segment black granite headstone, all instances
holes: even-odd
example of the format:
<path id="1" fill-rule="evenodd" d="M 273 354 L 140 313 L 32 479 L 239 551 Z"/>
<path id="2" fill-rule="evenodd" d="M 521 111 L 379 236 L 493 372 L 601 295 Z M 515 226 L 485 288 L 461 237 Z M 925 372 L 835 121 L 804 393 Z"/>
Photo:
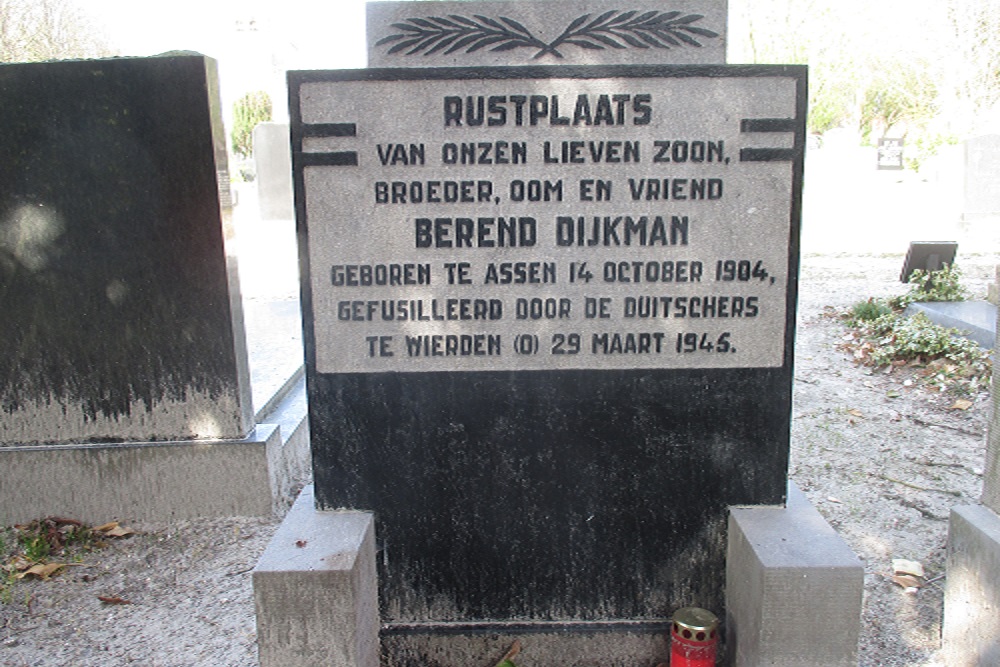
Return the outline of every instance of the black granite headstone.
<path id="1" fill-rule="evenodd" d="M 926 272 L 939 271 L 945 266 L 952 266 L 955 261 L 958 246 L 957 242 L 911 242 L 908 249 L 900 276 L 900 282 L 908 283 L 914 270 L 918 270 Z"/>
<path id="2" fill-rule="evenodd" d="M 352 508 L 376 512 L 383 647 L 393 665 L 439 664 L 405 638 L 479 633 L 628 631 L 661 632 L 674 609 L 693 605 L 722 611 L 726 510 L 731 505 L 782 504 L 786 488 L 806 95 L 804 67 L 609 66 L 337 71 L 290 73 L 293 157 L 302 272 L 308 387 L 317 502 L 321 509 Z"/>
<path id="3" fill-rule="evenodd" d="M 245 343 L 235 261 L 226 254 L 226 229 L 220 195 L 228 190 L 225 144 L 219 111 L 215 62 L 200 55 L 0 65 L 0 332 L 0 444 L 24 444 L 243 438 L 253 426 Z"/>

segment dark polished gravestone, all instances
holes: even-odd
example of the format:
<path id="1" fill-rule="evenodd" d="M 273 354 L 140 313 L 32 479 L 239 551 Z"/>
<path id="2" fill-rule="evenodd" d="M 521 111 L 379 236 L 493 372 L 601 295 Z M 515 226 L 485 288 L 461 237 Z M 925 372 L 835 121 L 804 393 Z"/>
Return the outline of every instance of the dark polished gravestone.
<path id="1" fill-rule="evenodd" d="M 292 144 L 303 281 L 303 314 L 317 508 L 373 510 L 376 522 L 383 660 L 392 665 L 472 664 L 476 650 L 529 634 L 536 646 L 615 633 L 601 664 L 631 664 L 632 658 L 661 659 L 669 615 L 684 605 L 723 610 L 727 509 L 734 505 L 781 505 L 786 494 L 806 95 L 803 67 L 695 65 L 401 69 L 290 73 Z M 639 637 L 640 646 L 615 652 L 625 636 Z"/>
<path id="2" fill-rule="evenodd" d="M 0 444 L 17 445 L 244 438 L 253 427 L 242 311 L 234 256 L 227 255 L 229 205 L 225 145 L 219 109 L 215 61 L 196 54 L 158 57 L 0 65 L 0 325 Z"/>

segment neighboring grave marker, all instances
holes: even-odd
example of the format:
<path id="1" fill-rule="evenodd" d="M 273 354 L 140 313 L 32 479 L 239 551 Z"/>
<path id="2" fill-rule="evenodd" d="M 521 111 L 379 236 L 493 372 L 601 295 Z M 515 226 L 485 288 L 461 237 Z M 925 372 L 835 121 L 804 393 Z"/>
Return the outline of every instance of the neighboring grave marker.
<path id="1" fill-rule="evenodd" d="M 877 169 L 882 170 L 900 170 L 904 169 L 904 140 L 895 138 L 879 138 L 877 149 Z"/>
<path id="2" fill-rule="evenodd" d="M 290 73 L 292 135 L 316 497 L 319 509 L 349 508 L 375 511 L 384 647 L 398 664 L 422 664 L 440 633 L 514 632 L 504 620 L 554 633 L 613 629 L 662 638 L 668 616 L 682 605 L 721 609 L 727 508 L 732 505 L 781 504 L 785 498 L 806 98 L 804 66 L 605 67 L 379 70 Z"/>
<path id="3" fill-rule="evenodd" d="M 0 341 L 0 441 L 1 445 L 244 438 L 253 426 L 242 310 L 234 255 L 227 255 L 228 182 L 215 62 L 202 56 L 181 56 L 0 65 L 0 269 Z"/>
<path id="4" fill-rule="evenodd" d="M 976 137 L 965 141 L 965 163 L 964 206 L 963 214 L 966 219 L 1000 214 L 1000 135 L 994 134 Z"/>

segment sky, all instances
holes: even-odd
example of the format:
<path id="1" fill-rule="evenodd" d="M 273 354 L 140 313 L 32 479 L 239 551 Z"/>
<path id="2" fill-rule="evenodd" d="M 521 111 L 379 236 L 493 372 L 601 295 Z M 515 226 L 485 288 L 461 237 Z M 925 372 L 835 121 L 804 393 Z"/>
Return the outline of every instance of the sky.
<path id="1" fill-rule="evenodd" d="M 132 0 L 74 0 L 92 19 L 112 49 L 125 56 L 146 56 L 176 50 L 192 50 L 218 59 L 224 112 L 228 116 L 234 102 L 248 91 L 266 90 L 274 100 L 275 120 L 287 120 L 285 77 L 286 70 L 358 68 L 366 66 L 365 27 L 365 0 Z M 823 30 L 818 41 L 829 49 L 850 53 L 862 50 L 892 59 L 921 57 L 938 64 L 946 73 L 963 70 L 958 53 L 941 52 L 949 27 L 941 0 L 729 0 L 729 62 L 752 62 L 754 54 L 747 39 L 751 32 L 760 32 L 765 43 L 769 31 L 796 33 Z M 792 3 L 806 3 L 807 10 L 799 12 L 798 24 L 791 17 Z M 978 2 L 1000 2 L 996 0 L 968 0 Z"/>
<path id="2" fill-rule="evenodd" d="M 275 101 L 276 120 L 283 116 L 284 106 L 277 101 L 284 98 L 284 71 L 296 69 L 332 69 L 365 67 L 365 0 L 280 0 L 172 0 L 168 2 L 144 0 L 88 0 L 78 3 L 102 33 L 109 46 L 123 56 L 147 56 L 177 50 L 196 51 L 219 60 L 220 84 L 224 109 L 248 91 L 267 90 Z"/>

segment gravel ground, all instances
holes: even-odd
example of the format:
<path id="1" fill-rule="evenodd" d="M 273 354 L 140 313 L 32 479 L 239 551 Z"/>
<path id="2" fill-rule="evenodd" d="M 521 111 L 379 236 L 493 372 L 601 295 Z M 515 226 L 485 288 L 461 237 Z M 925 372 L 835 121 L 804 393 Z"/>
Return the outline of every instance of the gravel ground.
<path id="1" fill-rule="evenodd" d="M 839 347 L 844 330 L 828 308 L 844 308 L 868 295 L 900 293 L 897 277 L 902 256 L 808 255 L 803 259 L 793 421 L 791 476 L 866 563 L 865 603 L 861 644 L 862 666 L 925 667 L 944 665 L 938 658 L 947 520 L 950 506 L 976 502 L 981 492 L 987 396 L 978 396 L 968 411 L 949 409 L 954 399 L 909 385 L 903 372 L 888 375 L 856 366 Z M 0 606 L 0 665 L 12 667 L 41 666 L 105 667 L 111 665 L 249 667 L 257 664 L 250 571 L 276 528 L 277 520 L 232 518 L 159 525 L 129 525 L 142 533 L 111 542 L 107 548 L 83 555 L 82 563 L 46 581 L 23 581 L 7 588 Z M 915 593 L 908 593 L 888 579 L 893 557 L 922 561 L 932 582 Z M 961 257 L 967 285 L 981 298 L 993 273 L 996 256 Z M 129 604 L 106 604 L 97 597 L 117 598 Z"/>

